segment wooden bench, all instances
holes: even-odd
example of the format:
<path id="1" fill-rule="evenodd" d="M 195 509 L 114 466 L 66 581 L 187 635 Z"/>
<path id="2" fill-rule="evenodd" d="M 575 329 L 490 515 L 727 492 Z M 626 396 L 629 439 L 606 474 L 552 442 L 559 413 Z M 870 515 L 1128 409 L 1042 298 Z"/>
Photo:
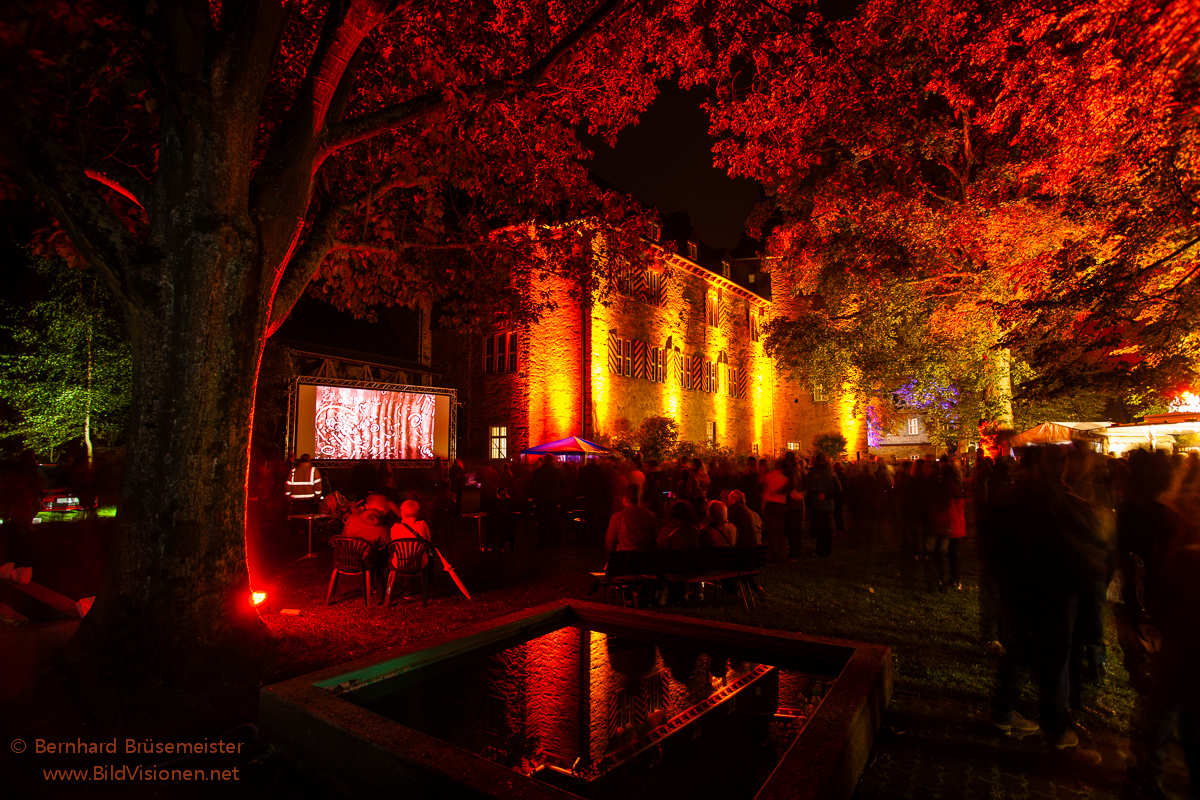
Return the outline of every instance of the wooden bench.
<path id="1" fill-rule="evenodd" d="M 751 593 L 746 590 L 744 579 L 759 573 L 767 561 L 768 545 L 712 547 L 617 551 L 610 553 L 604 572 L 592 573 L 604 589 L 606 602 L 610 590 L 615 590 L 625 603 L 625 589 L 654 581 L 667 580 L 719 584 L 723 580 L 736 579 L 741 598 L 747 610 L 754 601 Z"/>

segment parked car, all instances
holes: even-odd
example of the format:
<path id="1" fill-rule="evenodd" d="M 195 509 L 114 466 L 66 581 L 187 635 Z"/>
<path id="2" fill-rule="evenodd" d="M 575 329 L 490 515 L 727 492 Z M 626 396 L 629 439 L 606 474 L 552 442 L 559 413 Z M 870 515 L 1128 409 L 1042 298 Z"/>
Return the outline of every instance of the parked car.
<path id="1" fill-rule="evenodd" d="M 96 509 L 98 504 L 94 490 L 89 487 L 76 486 L 70 471 L 66 466 L 57 464 L 39 464 L 38 470 L 42 487 L 41 511 L 67 512 Z"/>

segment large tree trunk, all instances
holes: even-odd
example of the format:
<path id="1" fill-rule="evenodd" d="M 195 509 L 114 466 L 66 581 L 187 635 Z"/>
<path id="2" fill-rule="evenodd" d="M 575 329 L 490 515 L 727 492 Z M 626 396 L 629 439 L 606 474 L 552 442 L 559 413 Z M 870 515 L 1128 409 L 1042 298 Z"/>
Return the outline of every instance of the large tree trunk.
<path id="1" fill-rule="evenodd" d="M 996 430 L 1002 430 L 1011 431 L 1014 426 L 1014 417 L 1012 405 L 1011 355 L 1008 348 L 998 348 L 991 353 L 993 384 L 990 388 L 989 394 L 995 408 L 992 424 Z"/>
<path id="2" fill-rule="evenodd" d="M 116 531 L 103 589 L 77 635 L 76 646 L 108 672 L 108 679 L 137 686 L 141 672 L 178 686 L 226 684 L 251 677 L 265 631 L 250 598 L 245 545 L 246 488 L 255 387 L 272 295 L 261 263 L 264 243 L 250 217 L 248 201 L 254 124 L 237 94 L 223 96 L 218 90 L 183 92 L 177 106 L 191 110 L 186 116 L 165 112 L 154 205 L 172 211 L 158 215 L 131 271 L 138 295 L 126 313 L 132 335 L 134 371 L 133 401 Z"/>
<path id="3" fill-rule="evenodd" d="M 254 301 L 233 263 L 247 258 L 235 247 L 226 259 L 208 261 L 202 248 L 179 243 L 177 259 L 165 272 L 188 277 L 170 295 L 174 312 L 142 318 L 136 344 L 133 404 L 116 530 L 103 591 L 81 626 L 77 643 L 113 675 L 124 671 L 136 686 L 139 667 L 186 685 L 195 677 L 209 684 L 224 669 L 242 670 L 230 657 L 255 650 L 246 646 L 262 637 L 263 628 L 251 603 L 245 553 L 246 480 L 254 395 L 264 314 L 255 312 Z M 221 240 L 229 230 L 223 226 L 205 238 Z"/>

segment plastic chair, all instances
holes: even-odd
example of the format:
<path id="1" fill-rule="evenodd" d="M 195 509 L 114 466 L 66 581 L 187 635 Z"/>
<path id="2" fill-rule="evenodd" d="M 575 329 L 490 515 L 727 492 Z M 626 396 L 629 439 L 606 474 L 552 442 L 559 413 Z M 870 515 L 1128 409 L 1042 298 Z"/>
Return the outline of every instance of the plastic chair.
<path id="1" fill-rule="evenodd" d="M 362 576 L 365 606 L 369 608 L 371 595 L 370 568 L 372 549 L 368 542 L 352 537 L 337 536 L 329 538 L 329 543 L 334 549 L 334 568 L 327 595 L 327 605 L 331 604 L 332 599 L 336 592 L 337 582 L 340 575 Z"/>
<path id="2" fill-rule="evenodd" d="M 387 546 L 386 555 L 389 571 L 384 601 L 384 608 L 390 607 L 390 597 L 397 574 L 406 579 L 420 577 L 423 605 L 427 605 L 429 600 L 428 566 L 433 545 L 426 539 L 413 537 L 392 540 Z"/>

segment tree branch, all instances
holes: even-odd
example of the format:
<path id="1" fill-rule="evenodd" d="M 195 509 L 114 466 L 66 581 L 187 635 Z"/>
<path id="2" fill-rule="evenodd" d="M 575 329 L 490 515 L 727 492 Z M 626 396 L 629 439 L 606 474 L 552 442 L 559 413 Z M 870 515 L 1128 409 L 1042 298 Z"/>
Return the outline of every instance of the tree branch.
<path id="1" fill-rule="evenodd" d="M 340 250 L 350 250 L 380 254 L 396 254 L 404 250 L 417 249 L 436 251 L 463 250 L 474 250 L 476 245 L 466 242 L 436 244 L 432 243 L 412 242 L 400 242 L 386 246 L 365 242 L 349 242 L 338 239 L 333 242 L 331 251 Z"/>
<path id="2" fill-rule="evenodd" d="M 0 123 L 0 150 L 18 175 L 47 206 L 88 261 L 101 274 L 123 308 L 130 312 L 133 298 L 127 286 L 130 269 L 138 249 L 142 247 L 110 206 L 106 203 L 78 163 L 29 117 L 20 103 L 6 97 L 5 106 L 10 110 L 4 122 Z"/>
<path id="3" fill-rule="evenodd" d="M 84 169 L 86 176 L 112 189 L 144 209 L 149 201 L 149 195 L 151 188 L 150 182 L 145 180 L 137 171 L 115 163 L 108 162 L 101 166 Z"/>
<path id="4" fill-rule="evenodd" d="M 284 268 L 276 272 L 273 302 L 266 335 L 271 336 L 282 324 L 302 295 L 304 290 L 319 270 L 325 258 L 336 245 L 338 228 L 345 217 L 367 202 L 398 188 L 410 188 L 415 184 L 398 174 L 393 174 L 363 193 L 339 203 L 329 202 L 318 211 L 304 239 Z"/>
<path id="5" fill-rule="evenodd" d="M 327 127 L 321 137 L 317 164 L 341 149 L 419 119 L 446 104 L 446 91 L 438 89 L 410 99 Z M 487 82 L 463 88 L 460 92 L 469 98 L 499 98 L 534 87 L 542 82 L 557 63 L 572 49 L 592 34 L 625 0 L 606 0 L 591 15 L 547 52 L 540 60 L 519 74 L 510 78 Z"/>

